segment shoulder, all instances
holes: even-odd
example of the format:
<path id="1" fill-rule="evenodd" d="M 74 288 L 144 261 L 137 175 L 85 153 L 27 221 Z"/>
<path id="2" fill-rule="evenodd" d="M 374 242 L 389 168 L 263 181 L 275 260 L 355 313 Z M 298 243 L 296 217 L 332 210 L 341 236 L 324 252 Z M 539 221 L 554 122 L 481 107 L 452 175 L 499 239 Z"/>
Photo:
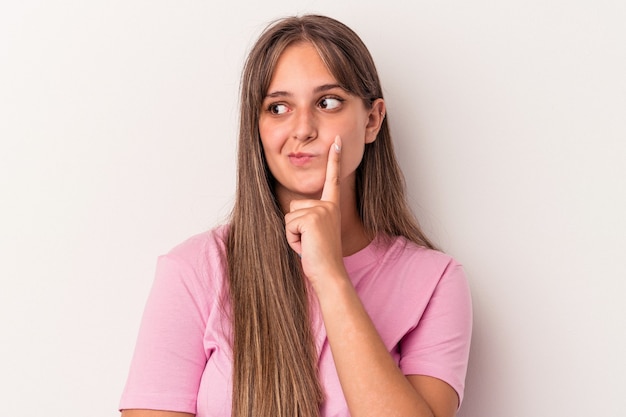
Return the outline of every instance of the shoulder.
<path id="1" fill-rule="evenodd" d="M 375 250 L 378 252 L 379 262 L 386 268 L 394 270 L 396 276 L 403 276 L 408 277 L 412 280 L 417 276 L 422 280 L 432 280 L 437 281 L 446 274 L 454 270 L 462 270 L 462 265 L 451 256 L 442 252 L 421 246 L 402 237 L 386 237 L 376 239 L 374 243 Z"/>
<path id="2" fill-rule="evenodd" d="M 358 291 L 364 302 L 382 315 L 382 310 L 390 312 L 395 309 L 403 310 L 395 313 L 418 319 L 434 297 L 446 299 L 452 302 L 468 298 L 469 294 L 468 283 L 462 265 L 451 256 L 442 252 L 420 246 L 402 237 L 377 238 L 371 246 L 373 251 L 369 254 L 369 265 L 354 273 Z M 390 303 L 396 306 L 389 308 Z"/>
<path id="3" fill-rule="evenodd" d="M 376 304 L 382 299 L 411 300 L 422 300 L 425 307 L 429 300 L 439 287 L 451 284 L 460 287 L 466 286 L 466 279 L 462 266 L 451 256 L 442 252 L 420 246 L 402 237 L 377 237 L 367 248 L 354 256 L 344 260 L 350 276 L 361 297 L 369 303 Z"/>
<path id="4" fill-rule="evenodd" d="M 158 257 L 156 276 L 156 281 L 164 281 L 176 285 L 182 284 L 187 287 L 197 287 L 197 289 L 204 289 L 208 287 L 219 288 L 224 278 L 227 266 L 226 261 L 226 242 L 229 226 L 223 225 L 208 231 L 194 235 L 174 247 L 167 253 Z"/>
<path id="5" fill-rule="evenodd" d="M 195 267 L 198 263 L 221 261 L 225 256 L 227 233 L 228 235 L 228 225 L 222 225 L 212 229 L 192 236 L 175 246 L 167 253 L 159 258 L 169 258 Z"/>
<path id="6" fill-rule="evenodd" d="M 442 252 L 420 246 L 402 237 L 379 237 L 370 244 L 371 251 L 360 265 L 360 269 L 354 268 L 354 280 L 357 291 L 385 344 L 391 349 L 408 334 L 418 327 L 425 317 L 432 317 L 436 315 L 447 315 L 447 309 L 452 308 L 459 311 L 460 316 L 464 316 L 470 303 L 467 281 L 461 265 L 451 256 Z"/>
<path id="7" fill-rule="evenodd" d="M 394 311 L 395 315 L 387 317 L 385 324 L 396 327 L 397 333 L 390 332 L 392 342 L 399 342 L 401 354 L 400 367 L 406 375 L 425 375 L 441 379 L 453 387 L 462 400 L 472 329 L 472 305 L 470 289 L 462 265 L 449 255 L 435 250 L 424 248 L 400 238 L 390 246 L 387 260 L 391 269 L 403 271 L 393 276 L 397 281 L 393 294 L 395 304 L 402 305 Z"/>

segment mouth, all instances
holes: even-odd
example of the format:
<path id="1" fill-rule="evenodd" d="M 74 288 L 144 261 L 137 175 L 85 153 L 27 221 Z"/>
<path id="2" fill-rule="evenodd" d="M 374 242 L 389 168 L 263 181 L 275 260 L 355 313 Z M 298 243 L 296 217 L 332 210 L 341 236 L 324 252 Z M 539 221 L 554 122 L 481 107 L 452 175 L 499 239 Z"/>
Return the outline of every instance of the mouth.
<path id="1" fill-rule="evenodd" d="M 297 153 L 292 153 L 288 154 L 288 158 L 291 163 L 295 166 L 300 167 L 304 166 L 312 162 L 312 161 L 318 156 L 314 154 L 308 153 L 295 152 Z"/>

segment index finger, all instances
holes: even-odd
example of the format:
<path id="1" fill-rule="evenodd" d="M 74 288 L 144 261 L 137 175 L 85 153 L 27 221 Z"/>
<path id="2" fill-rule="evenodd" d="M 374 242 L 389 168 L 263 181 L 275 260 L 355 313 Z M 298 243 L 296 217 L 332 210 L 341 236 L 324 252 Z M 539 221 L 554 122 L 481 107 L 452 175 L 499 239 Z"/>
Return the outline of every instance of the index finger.
<path id="1" fill-rule="evenodd" d="M 340 200 L 340 175 L 341 153 L 341 139 L 339 135 L 337 135 L 334 142 L 330 147 L 328 157 L 325 181 L 322 193 L 321 200 L 333 202 L 338 205 Z"/>

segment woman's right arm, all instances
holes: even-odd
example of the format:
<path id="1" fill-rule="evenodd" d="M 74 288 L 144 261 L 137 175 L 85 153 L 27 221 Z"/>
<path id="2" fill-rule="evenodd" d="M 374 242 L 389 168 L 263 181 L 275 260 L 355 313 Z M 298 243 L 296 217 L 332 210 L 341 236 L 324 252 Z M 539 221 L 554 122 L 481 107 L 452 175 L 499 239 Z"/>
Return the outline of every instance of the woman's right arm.
<path id="1" fill-rule="evenodd" d="M 151 410 L 133 409 L 127 410 L 122 410 L 121 417 L 195 417 L 194 414 L 176 412 L 166 411 Z"/>

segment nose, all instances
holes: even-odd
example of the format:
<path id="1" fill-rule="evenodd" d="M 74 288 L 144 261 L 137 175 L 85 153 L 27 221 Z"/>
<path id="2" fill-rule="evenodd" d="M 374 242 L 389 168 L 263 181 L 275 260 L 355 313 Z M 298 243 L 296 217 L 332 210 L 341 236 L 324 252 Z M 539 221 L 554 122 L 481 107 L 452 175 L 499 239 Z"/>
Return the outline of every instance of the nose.
<path id="1" fill-rule="evenodd" d="M 308 109 L 299 109 L 294 115 L 293 119 L 294 123 L 293 128 L 293 132 L 292 134 L 294 139 L 299 140 L 305 141 L 313 139 L 317 136 L 317 120 L 315 116 L 314 112 Z"/>

